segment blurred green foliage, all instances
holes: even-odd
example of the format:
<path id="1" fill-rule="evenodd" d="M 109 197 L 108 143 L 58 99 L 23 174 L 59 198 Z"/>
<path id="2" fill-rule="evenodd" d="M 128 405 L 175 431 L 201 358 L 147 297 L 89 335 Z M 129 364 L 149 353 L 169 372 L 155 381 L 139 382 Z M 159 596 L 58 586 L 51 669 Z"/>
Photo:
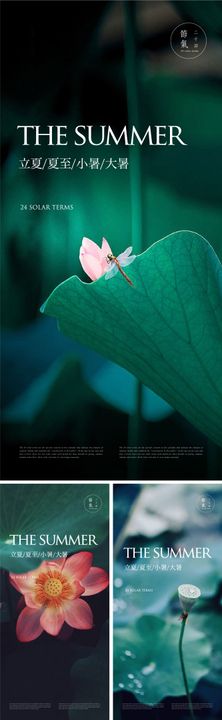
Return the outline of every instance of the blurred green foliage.
<path id="1" fill-rule="evenodd" d="M 74 535 L 96 533 L 99 551 L 101 545 L 108 535 L 109 493 L 108 485 L 93 485 L 93 493 L 98 494 L 102 502 L 101 512 L 93 513 L 87 512 L 84 505 L 84 500 L 92 491 L 92 485 L 68 485 L 54 484 L 47 485 L 19 484 L 17 485 L 3 485 L 1 489 L 1 539 L 0 544 L 1 566 L 11 572 L 22 572 L 30 570 L 40 564 L 39 558 L 31 557 L 12 557 L 11 554 L 18 551 L 18 545 L 14 546 L 8 541 L 10 534 L 37 534 L 35 551 L 51 550 L 51 547 L 46 544 L 43 549 L 39 542 L 40 533 L 48 534 L 55 533 L 62 537 L 66 534 Z M 72 553 L 80 550 L 79 546 L 70 546 L 67 550 Z M 93 546 L 93 554 L 97 557 L 97 548 Z M 107 552 L 103 559 L 107 565 Z M 25 545 L 26 552 L 31 548 Z"/>
<path id="2" fill-rule="evenodd" d="M 209 3 L 204 0 L 174 0 L 173 4 L 177 7 L 178 11 L 182 14 L 183 18 L 188 20 L 192 20 L 203 25 L 205 31 L 213 35 L 221 35 L 222 29 L 222 9 L 221 2 L 217 0 L 210 0 L 210 13 L 209 10 Z"/>
<path id="3" fill-rule="evenodd" d="M 150 705 L 156 704 L 167 696 L 182 696 L 184 692 L 183 679 L 179 665 L 178 652 L 178 645 L 180 628 L 178 624 L 168 623 L 158 617 L 150 615 L 141 617 L 136 622 L 125 628 L 120 628 L 114 632 L 114 655 L 115 677 L 115 690 L 119 692 L 123 689 L 134 694 L 140 702 Z M 187 672 L 190 691 L 192 691 L 198 681 L 207 671 L 209 665 L 210 651 L 210 644 L 204 634 L 200 633 L 187 625 L 184 643 L 184 657 L 187 664 Z"/>

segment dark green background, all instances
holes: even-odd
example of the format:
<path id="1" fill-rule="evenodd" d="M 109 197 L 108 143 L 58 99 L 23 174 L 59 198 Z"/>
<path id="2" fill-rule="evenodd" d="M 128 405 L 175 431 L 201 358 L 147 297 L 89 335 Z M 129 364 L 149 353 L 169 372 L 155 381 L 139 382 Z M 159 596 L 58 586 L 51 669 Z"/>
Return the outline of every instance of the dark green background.
<path id="1" fill-rule="evenodd" d="M 115 375 L 112 405 L 106 399 L 106 381 L 101 381 L 100 372 L 106 377 L 106 363 L 101 357 L 59 336 L 54 320 L 40 317 L 39 307 L 56 285 L 75 273 L 85 280 L 78 258 L 81 236 L 85 235 L 99 242 L 104 234 L 117 254 L 131 243 L 131 210 L 129 172 L 111 170 L 97 174 L 93 171 L 22 171 L 18 169 L 19 159 L 37 154 L 79 157 L 127 155 L 126 148 L 67 148 L 49 153 L 48 148 L 22 148 L 16 124 L 64 124 L 71 127 L 80 124 L 109 124 L 118 132 L 127 121 L 127 108 L 124 45 L 126 38 L 124 2 L 21 2 L 2 3 L 3 29 L 3 188 L 2 263 L 4 298 L 2 311 L 3 333 L 3 438 L 4 452 L 3 473 L 4 479 L 45 478 L 98 479 L 129 478 L 132 472 L 124 461 L 118 460 L 118 446 L 128 444 L 129 417 L 124 399 L 128 381 Z M 220 2 L 136 2 L 137 36 L 137 74 L 139 86 L 141 131 L 149 124 L 176 124 L 182 127 L 187 147 L 160 148 L 150 147 L 141 149 L 142 176 L 143 249 L 173 231 L 184 229 L 196 231 L 206 237 L 221 258 L 221 82 L 220 71 L 222 15 Z M 204 445 L 204 457 L 200 460 L 165 463 L 153 461 L 141 463 L 137 471 L 141 478 L 203 478 L 220 476 L 221 464 L 218 449 L 208 447 L 208 441 L 177 413 L 158 409 L 156 397 L 147 399 L 147 412 L 141 423 L 141 443 L 145 445 Z M 78 463 L 18 461 L 19 444 L 104 445 L 104 458 L 90 462 L 88 457 Z M 186 19 L 202 24 L 207 34 L 208 46 L 202 57 L 190 63 L 177 58 L 170 49 L 169 38 L 173 28 Z M 48 213 L 21 212 L 20 203 L 74 203 L 74 212 Z M 100 391 L 95 393 L 95 374 L 99 382 Z M 19 404 L 14 413 L 10 411 L 19 397 Z M 134 410 L 133 391 L 129 406 Z M 133 151 L 129 163 L 134 166 Z"/>

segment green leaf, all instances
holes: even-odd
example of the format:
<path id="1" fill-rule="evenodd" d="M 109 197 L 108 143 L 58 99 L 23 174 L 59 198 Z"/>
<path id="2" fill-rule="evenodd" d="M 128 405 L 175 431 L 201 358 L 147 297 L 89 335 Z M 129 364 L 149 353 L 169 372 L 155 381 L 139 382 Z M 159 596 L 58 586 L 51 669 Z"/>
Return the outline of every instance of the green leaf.
<path id="1" fill-rule="evenodd" d="M 182 231 L 171 234 L 153 245 L 135 260 L 128 273 L 133 283 L 131 288 L 120 274 L 106 282 L 105 276 L 92 283 L 83 283 L 75 276 L 58 286 L 49 297 L 43 308 L 44 313 L 57 318 L 61 331 L 123 366 L 163 398 L 199 429 L 217 443 L 222 445 L 222 373 L 222 319 L 221 310 L 222 288 L 222 270 L 221 265 L 211 246 L 201 235 L 188 231 Z"/>
<path id="2" fill-rule="evenodd" d="M 19 484 L 15 485 L 3 485 L 1 489 L 1 527 L 0 552 L 1 566 L 9 571 L 20 572 L 29 570 L 39 565 L 43 558 L 11 557 L 12 551 L 35 551 L 40 552 L 52 550 L 52 546 L 40 546 L 38 541 L 41 533 L 47 534 L 55 533 L 60 535 L 71 534 L 75 537 L 79 534 L 96 534 L 96 539 L 98 543 L 98 550 L 100 554 L 100 545 L 107 536 L 108 532 L 108 486 L 100 484 L 93 485 L 93 493 L 99 496 L 102 502 L 101 510 L 96 513 L 90 513 L 85 508 L 84 500 L 92 491 L 92 485 L 64 485 L 58 484 L 40 485 Z M 37 534 L 35 547 L 29 545 L 15 546 L 9 543 L 9 536 L 11 534 Z M 62 551 L 77 552 L 83 549 L 92 550 L 94 554 L 94 564 L 96 564 L 97 546 L 92 546 L 83 548 L 77 545 L 67 546 L 63 545 L 56 549 Z"/>
<path id="3" fill-rule="evenodd" d="M 167 623 L 154 616 L 144 616 L 130 627 L 117 629 L 114 634 L 114 649 L 115 687 L 116 691 L 125 690 L 133 693 L 140 702 L 145 704 L 154 705 L 167 696 L 181 696 L 185 694 L 179 658 L 178 648 L 180 629 L 180 624 Z M 184 652 L 184 658 L 190 692 L 194 690 L 196 683 L 208 670 L 210 654 L 210 645 L 205 636 L 187 625 L 185 631 L 183 644 Z"/>

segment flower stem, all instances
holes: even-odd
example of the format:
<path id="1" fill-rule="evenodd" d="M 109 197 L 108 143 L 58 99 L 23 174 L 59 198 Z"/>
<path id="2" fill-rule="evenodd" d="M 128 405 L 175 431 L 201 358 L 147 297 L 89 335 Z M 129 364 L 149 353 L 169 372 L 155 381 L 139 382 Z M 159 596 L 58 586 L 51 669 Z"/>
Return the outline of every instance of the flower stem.
<path id="1" fill-rule="evenodd" d="M 137 67 L 136 8 L 136 3 L 132 0 L 128 0 L 124 3 L 125 21 L 126 30 L 125 37 L 125 63 L 128 119 L 130 125 L 134 125 L 139 128 L 139 87 Z M 143 250 L 142 241 L 142 180 L 141 157 L 141 149 L 136 145 L 129 148 L 129 160 L 130 164 L 129 171 L 131 206 L 131 227 L 132 245 L 136 254 L 140 254 Z M 141 424 L 142 384 L 137 380 L 135 401 L 136 405 L 134 415 L 129 415 L 128 428 L 128 445 L 138 447 L 141 435 Z M 139 473 L 138 458 L 128 460 L 128 479 L 139 479 Z"/>
<path id="2" fill-rule="evenodd" d="M 185 667 L 183 655 L 183 650 L 182 645 L 184 632 L 187 619 L 187 615 L 183 617 L 182 616 L 181 627 L 179 642 L 179 653 L 182 672 L 184 684 L 185 689 L 188 701 L 189 709 L 192 720 L 195 720 L 192 703 L 191 696 L 189 690 Z"/>

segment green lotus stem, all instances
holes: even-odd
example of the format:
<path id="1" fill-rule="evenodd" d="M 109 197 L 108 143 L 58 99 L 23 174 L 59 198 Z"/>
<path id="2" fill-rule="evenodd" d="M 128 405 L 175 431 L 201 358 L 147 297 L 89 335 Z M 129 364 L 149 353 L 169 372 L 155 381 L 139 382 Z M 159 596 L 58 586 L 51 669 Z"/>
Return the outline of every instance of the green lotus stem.
<path id="1" fill-rule="evenodd" d="M 124 5 L 126 29 L 125 38 L 125 59 L 127 102 L 128 120 L 130 125 L 134 125 L 139 128 L 139 92 L 137 72 L 137 53 L 136 30 L 136 3 L 131 0 L 127 0 Z M 141 151 L 138 146 L 134 146 L 129 149 L 129 171 L 130 187 L 131 209 L 131 227 L 132 245 L 136 254 L 140 254 L 143 250 L 142 243 L 142 180 L 141 157 Z M 129 416 L 128 439 L 128 446 L 134 445 L 138 447 L 141 434 L 141 415 L 142 393 L 142 384 L 137 380 L 136 395 L 136 408 L 133 415 Z M 128 461 L 128 479 L 139 479 L 139 474 L 138 459 Z"/>
<path id="2" fill-rule="evenodd" d="M 189 690 L 187 678 L 184 661 L 183 654 L 183 647 L 182 647 L 184 631 L 185 631 L 185 627 L 188 615 L 186 614 L 182 615 L 181 628 L 179 642 L 179 653 L 182 672 L 184 684 L 185 689 L 188 701 L 189 709 L 192 720 L 195 720 L 192 703 L 191 696 Z"/>

